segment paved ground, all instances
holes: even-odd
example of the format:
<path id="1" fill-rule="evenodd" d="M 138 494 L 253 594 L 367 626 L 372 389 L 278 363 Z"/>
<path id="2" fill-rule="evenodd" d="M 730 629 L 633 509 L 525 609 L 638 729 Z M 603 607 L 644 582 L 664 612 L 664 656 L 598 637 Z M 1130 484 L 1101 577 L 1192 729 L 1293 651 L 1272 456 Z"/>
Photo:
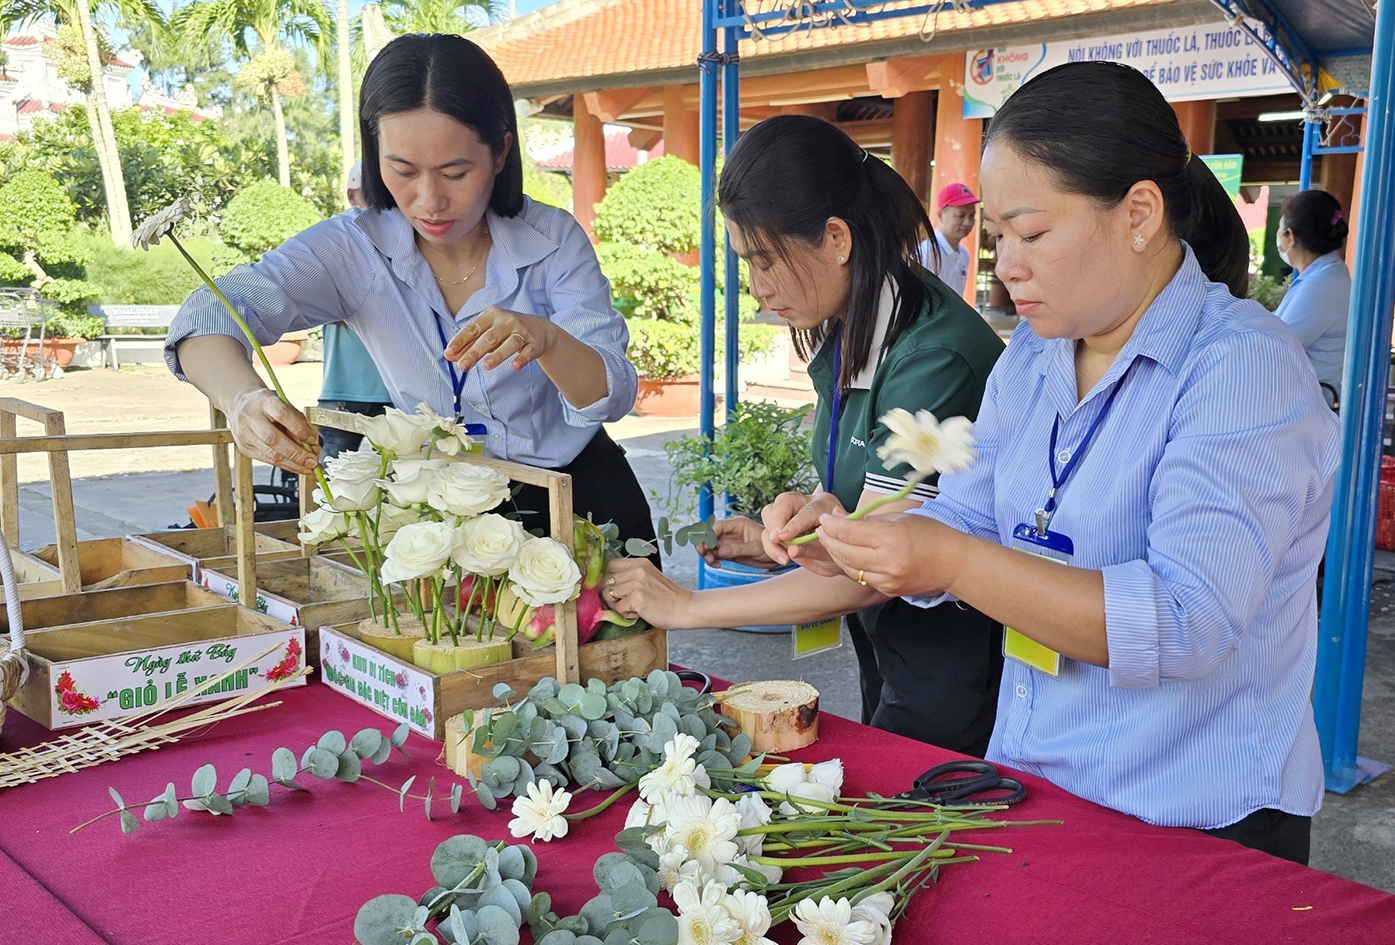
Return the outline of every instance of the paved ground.
<path id="1" fill-rule="evenodd" d="M 78 454 L 72 457 L 81 538 L 111 537 L 187 523 L 184 504 L 212 493 L 213 483 L 206 448 Z M 0 396 L 17 397 L 67 411 L 68 428 L 74 432 L 191 429 L 207 426 L 207 406 L 200 394 L 151 367 L 120 371 L 72 371 L 61 379 L 39 383 L 0 383 Z M 791 663 L 788 636 L 713 629 L 673 634 L 670 644 L 673 659 L 738 681 L 754 678 L 805 678 L 820 690 L 825 709 L 843 715 L 857 714 L 856 664 L 850 647 Z M 1395 893 L 1395 775 L 1388 775 L 1345 796 L 1328 794 L 1315 822 L 1313 866 Z M 1361 754 L 1395 763 L 1395 555 L 1378 552 L 1374 579 L 1363 713 Z M 685 422 L 628 417 L 610 429 L 627 450 L 645 489 L 666 489 L 669 475 L 661 444 L 691 426 Z M 22 463 L 20 547 L 32 548 L 53 540 L 46 471 L 42 460 Z M 319 364 L 300 364 L 279 373 L 293 401 L 311 404 L 318 390 Z M 664 562 L 669 573 L 692 587 L 696 582 L 695 557 L 685 548 Z"/>

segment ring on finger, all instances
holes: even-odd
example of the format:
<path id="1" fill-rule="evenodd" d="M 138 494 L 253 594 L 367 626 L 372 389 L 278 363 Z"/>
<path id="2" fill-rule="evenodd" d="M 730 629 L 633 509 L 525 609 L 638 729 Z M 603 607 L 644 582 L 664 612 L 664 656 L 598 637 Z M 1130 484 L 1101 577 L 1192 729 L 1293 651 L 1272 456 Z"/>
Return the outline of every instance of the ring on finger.
<path id="1" fill-rule="evenodd" d="M 517 344 L 520 351 L 528 346 L 528 340 L 521 332 L 515 331 L 509 335 L 509 340 L 517 339 Z"/>
<path id="2" fill-rule="evenodd" d="M 863 586 L 867 586 L 867 582 L 865 578 L 865 571 L 862 569 L 860 569 L 857 576 L 855 580 L 858 584 Z"/>
<path id="3" fill-rule="evenodd" d="M 608 575 L 606 579 L 606 587 L 613 595 L 616 585 L 616 580 L 614 575 Z"/>

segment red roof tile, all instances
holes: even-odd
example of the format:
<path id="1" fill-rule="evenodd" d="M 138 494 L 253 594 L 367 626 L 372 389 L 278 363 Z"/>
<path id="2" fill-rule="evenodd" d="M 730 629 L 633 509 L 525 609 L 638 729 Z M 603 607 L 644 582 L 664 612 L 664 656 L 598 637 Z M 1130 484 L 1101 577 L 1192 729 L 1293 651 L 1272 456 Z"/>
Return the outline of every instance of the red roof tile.
<path id="1" fill-rule="evenodd" d="M 20 35 L 9 38 L 4 41 L 4 45 L 18 47 L 29 46 L 37 44 L 41 42 L 41 38 L 31 35 Z"/>
<path id="2" fill-rule="evenodd" d="M 639 151 L 630 144 L 628 138 L 628 129 L 615 129 L 605 132 L 605 147 L 607 170 L 613 172 L 620 172 L 631 169 L 641 163 Z M 573 168 L 574 148 L 568 147 L 534 162 L 537 167 L 546 171 L 569 171 Z M 664 155 L 663 144 L 661 140 L 656 146 L 646 152 L 646 160 L 655 159 Z"/>
<path id="3" fill-rule="evenodd" d="M 601 0 L 589 11 L 573 18 L 535 15 L 471 35 L 488 50 L 511 84 L 528 85 L 575 78 L 610 76 L 689 67 L 694 69 L 700 45 L 701 0 Z M 936 24 L 938 34 L 1175 2 L 1182 0 L 1022 0 L 958 14 L 947 3 Z M 739 51 L 744 58 L 913 37 L 921 31 L 925 17 L 907 16 L 862 25 L 797 31 L 757 42 L 743 41 Z M 911 6 L 916 0 L 892 0 L 886 7 Z"/>
<path id="4" fill-rule="evenodd" d="M 16 103 L 16 111 L 20 114 L 30 114 L 44 110 L 44 105 L 41 101 L 30 98 L 25 98 Z"/>

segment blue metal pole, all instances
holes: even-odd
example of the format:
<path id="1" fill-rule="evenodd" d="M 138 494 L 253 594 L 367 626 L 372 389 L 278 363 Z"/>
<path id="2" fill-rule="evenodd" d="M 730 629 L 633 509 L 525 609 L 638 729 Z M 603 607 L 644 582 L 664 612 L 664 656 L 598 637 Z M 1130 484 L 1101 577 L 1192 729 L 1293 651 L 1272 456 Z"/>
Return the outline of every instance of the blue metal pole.
<path id="1" fill-rule="evenodd" d="M 1327 557 L 1327 575 L 1320 624 L 1317 668 L 1313 699 L 1328 789 L 1342 794 L 1389 767 L 1357 757 L 1379 470 L 1389 370 L 1392 311 L 1395 307 L 1395 269 L 1388 257 L 1388 234 L 1395 231 L 1395 179 L 1391 166 L 1395 148 L 1395 3 L 1382 3 L 1377 16 L 1369 98 L 1365 164 L 1362 177 L 1361 206 L 1355 237 L 1357 242 L 1342 396 L 1342 464 L 1337 473 Z"/>
<path id="2" fill-rule="evenodd" d="M 719 0 L 703 0 L 702 48 L 704 53 L 700 61 L 700 157 L 701 197 L 700 264 L 700 434 L 709 440 L 714 432 L 715 292 L 715 232 L 713 203 L 715 176 L 717 127 L 717 33 L 714 24 Z M 713 497 L 710 485 L 705 484 L 699 492 L 699 515 L 704 521 L 713 515 Z"/>
<path id="3" fill-rule="evenodd" d="M 1316 121 L 1305 119 L 1303 136 L 1299 186 L 1301 192 L 1311 188 L 1312 172 L 1314 157 L 1314 150 L 1317 142 L 1316 133 L 1318 125 Z"/>
<path id="4" fill-rule="evenodd" d="M 734 417 L 737 404 L 739 373 L 739 319 L 741 291 L 739 282 L 738 259 L 724 239 L 725 253 L 725 329 L 726 343 L 725 379 L 726 413 L 728 421 Z M 739 62 L 736 58 L 738 44 L 734 29 L 723 29 L 724 51 L 727 57 L 723 70 L 723 152 L 728 158 L 740 134 Z"/>

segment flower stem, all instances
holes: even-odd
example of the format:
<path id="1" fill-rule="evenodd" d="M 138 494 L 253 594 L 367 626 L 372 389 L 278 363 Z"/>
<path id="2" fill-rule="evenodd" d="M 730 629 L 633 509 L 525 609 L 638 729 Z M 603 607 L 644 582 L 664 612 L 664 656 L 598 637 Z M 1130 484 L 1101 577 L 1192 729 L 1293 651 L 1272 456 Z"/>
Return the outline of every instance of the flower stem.
<path id="1" fill-rule="evenodd" d="M 639 781 L 635 780 L 628 783 L 616 790 L 602 802 L 595 806 L 584 811 L 563 814 L 564 818 L 570 821 L 587 819 L 600 813 L 607 809 L 627 793 L 632 790 L 638 785 Z"/>
<path id="2" fill-rule="evenodd" d="M 904 499 L 921 480 L 917 477 L 913 477 L 899 490 L 892 494 L 884 495 L 862 507 L 855 510 L 847 516 L 848 520 L 859 520 L 879 508 L 890 503 Z M 816 532 L 812 532 L 795 538 L 786 543 L 792 545 L 801 545 L 816 541 L 818 537 Z"/>

